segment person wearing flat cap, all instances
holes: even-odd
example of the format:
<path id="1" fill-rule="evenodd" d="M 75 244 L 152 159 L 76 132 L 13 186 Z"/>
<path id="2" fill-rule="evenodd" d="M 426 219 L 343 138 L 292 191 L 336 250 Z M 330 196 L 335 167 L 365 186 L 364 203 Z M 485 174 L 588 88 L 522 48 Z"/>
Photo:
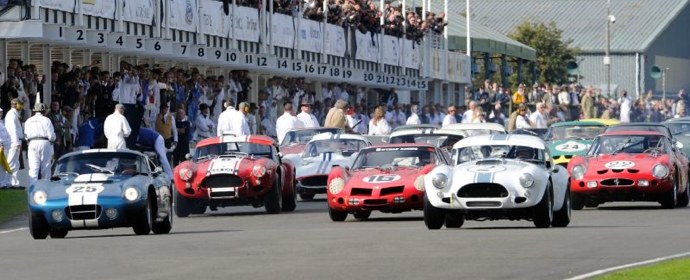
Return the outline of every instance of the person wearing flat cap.
<path id="1" fill-rule="evenodd" d="M 29 182 L 32 186 L 38 179 L 49 179 L 51 176 L 51 162 L 54 152 L 52 142 L 56 140 L 56 134 L 51 120 L 43 115 L 48 108 L 44 104 L 40 102 L 38 95 L 33 110 L 35 115 L 31 117 L 25 122 L 24 134 L 28 142 L 28 151 L 27 155 L 29 170 L 28 168 Z"/>
<path id="2" fill-rule="evenodd" d="M 318 121 L 315 116 L 311 113 L 311 104 L 308 102 L 302 102 L 301 106 L 300 107 L 301 112 L 297 115 L 297 117 L 302 123 L 305 129 L 306 128 L 316 128 L 320 127 Z"/>
<path id="3" fill-rule="evenodd" d="M 9 165 L 11 170 L 15 171 L 19 170 L 20 165 L 19 160 L 21 153 L 21 149 L 22 141 L 24 138 L 23 128 L 20 120 L 20 116 L 19 112 L 23 110 L 24 102 L 20 99 L 16 98 L 11 100 L 11 108 L 7 113 L 5 120 L 5 126 L 10 138 L 10 146 L 5 148 L 6 153 Z M 12 172 L 10 185 L 13 187 L 19 187 L 20 185 L 17 172 Z M 40 92 L 36 97 L 40 96 Z"/>

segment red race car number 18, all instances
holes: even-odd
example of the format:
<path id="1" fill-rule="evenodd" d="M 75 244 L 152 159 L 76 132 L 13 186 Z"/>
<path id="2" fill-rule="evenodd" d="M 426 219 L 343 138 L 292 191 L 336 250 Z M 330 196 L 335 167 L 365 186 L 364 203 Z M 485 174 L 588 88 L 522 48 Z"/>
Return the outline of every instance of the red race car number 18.
<path id="1" fill-rule="evenodd" d="M 373 175 L 363 178 L 363 181 L 369 183 L 382 183 L 393 182 L 398 180 L 402 177 L 401 176 L 393 174 L 383 174 L 379 175 Z"/>

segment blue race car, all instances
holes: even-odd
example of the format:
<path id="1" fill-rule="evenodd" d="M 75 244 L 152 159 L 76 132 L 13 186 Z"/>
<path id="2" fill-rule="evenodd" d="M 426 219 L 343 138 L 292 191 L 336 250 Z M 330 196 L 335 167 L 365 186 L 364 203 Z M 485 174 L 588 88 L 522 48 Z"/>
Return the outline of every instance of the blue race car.
<path id="1" fill-rule="evenodd" d="M 149 157 L 137 151 L 94 149 L 69 153 L 61 157 L 54 165 L 53 177 L 49 180 L 39 180 L 28 188 L 28 194 L 30 218 L 30 233 L 34 239 L 44 239 L 49 235 L 53 238 L 64 238 L 70 230 L 85 229 L 104 229 L 118 227 L 132 227 L 136 235 L 145 235 L 152 231 L 156 234 L 168 234 L 172 227 L 172 199 L 170 186 L 171 180 Z"/>

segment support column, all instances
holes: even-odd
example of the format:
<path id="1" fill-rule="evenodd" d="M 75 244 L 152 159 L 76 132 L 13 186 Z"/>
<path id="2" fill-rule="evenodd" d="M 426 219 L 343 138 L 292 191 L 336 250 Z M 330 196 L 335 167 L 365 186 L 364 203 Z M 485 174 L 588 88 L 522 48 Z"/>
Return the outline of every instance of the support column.
<path id="1" fill-rule="evenodd" d="M 30 64 L 30 49 L 29 51 L 30 46 L 28 42 L 22 42 L 21 45 L 21 60 L 22 60 L 24 64 Z"/>
<path id="2" fill-rule="evenodd" d="M 248 94 L 248 98 L 250 102 L 254 102 L 258 104 L 258 94 L 259 86 L 252 86 Z M 253 84 L 259 85 L 259 73 L 253 72 L 248 74 L 249 78 L 253 81 Z"/>
<path id="3" fill-rule="evenodd" d="M 509 76 L 508 71 L 507 56 L 504 54 L 502 54 L 501 57 L 501 69 L 500 69 L 502 85 L 505 89 L 506 88 L 509 86 Z"/>
<path id="4" fill-rule="evenodd" d="M 523 59 L 519 58 L 518 57 L 517 70 L 517 79 L 518 83 L 523 83 L 523 74 L 522 76 L 523 64 L 524 63 Z"/>
<path id="5" fill-rule="evenodd" d="M 67 49 L 62 50 L 62 61 L 68 65 L 69 65 L 70 68 L 73 67 L 72 62 L 72 51 L 70 47 L 65 48 Z"/>
<path id="6" fill-rule="evenodd" d="M 92 53 L 90 49 L 85 49 L 82 53 L 82 67 L 90 66 L 92 63 Z"/>
<path id="7" fill-rule="evenodd" d="M 48 44 L 44 44 L 42 51 L 42 57 L 43 69 L 45 80 L 43 84 L 43 89 L 41 93 L 41 97 L 44 104 L 50 104 L 52 95 L 52 74 L 50 70 L 51 68 L 51 53 L 52 47 Z"/>
<path id="8" fill-rule="evenodd" d="M 100 64 L 101 71 L 109 71 L 111 74 L 115 71 L 112 71 L 112 62 L 111 64 L 112 55 L 108 53 L 101 53 L 101 66 Z"/>
<path id="9" fill-rule="evenodd" d="M 0 39 L 0 82 L 1 80 L 3 84 L 6 79 L 6 70 L 8 65 L 7 48 L 7 40 L 5 39 Z"/>
<path id="10" fill-rule="evenodd" d="M 533 81 L 536 83 L 538 83 L 538 77 L 536 61 L 532 61 L 534 62 L 531 62 L 531 69 Z"/>
<path id="11" fill-rule="evenodd" d="M 443 104 L 442 89 L 442 82 L 438 80 L 435 80 L 434 83 L 434 103 L 439 103 Z"/>
<path id="12" fill-rule="evenodd" d="M 484 53 L 485 79 L 487 80 L 491 78 L 490 68 L 492 68 L 491 63 L 490 53 Z"/>

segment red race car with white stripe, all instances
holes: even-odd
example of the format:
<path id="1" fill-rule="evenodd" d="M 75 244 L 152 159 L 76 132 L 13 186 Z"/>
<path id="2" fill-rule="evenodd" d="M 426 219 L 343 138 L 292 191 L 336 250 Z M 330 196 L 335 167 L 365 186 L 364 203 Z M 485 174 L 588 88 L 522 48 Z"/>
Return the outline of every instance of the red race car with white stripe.
<path id="1" fill-rule="evenodd" d="M 406 211 L 423 210 L 424 182 L 424 176 L 438 164 L 449 164 L 449 160 L 446 154 L 442 149 L 426 144 L 388 144 L 390 145 L 373 146 L 365 148 L 360 151 L 351 167 L 338 166 L 333 168 L 328 177 L 327 197 L 330 218 L 334 221 L 344 221 L 350 212 L 358 220 L 368 219 L 372 210 L 377 210 L 387 213 L 398 213 Z"/>
<path id="2" fill-rule="evenodd" d="M 185 217 L 191 214 L 204 214 L 207 207 L 215 211 L 218 207 L 251 205 L 255 207 L 265 206 L 267 213 L 273 214 L 282 211 L 292 211 L 296 208 L 295 171 L 293 164 L 281 160 L 276 142 L 271 137 L 256 135 L 249 136 L 230 136 L 214 137 L 203 140 L 198 143 L 193 155 L 188 155 L 188 160 L 176 166 L 174 170 L 175 198 L 175 209 L 178 217 Z"/>

